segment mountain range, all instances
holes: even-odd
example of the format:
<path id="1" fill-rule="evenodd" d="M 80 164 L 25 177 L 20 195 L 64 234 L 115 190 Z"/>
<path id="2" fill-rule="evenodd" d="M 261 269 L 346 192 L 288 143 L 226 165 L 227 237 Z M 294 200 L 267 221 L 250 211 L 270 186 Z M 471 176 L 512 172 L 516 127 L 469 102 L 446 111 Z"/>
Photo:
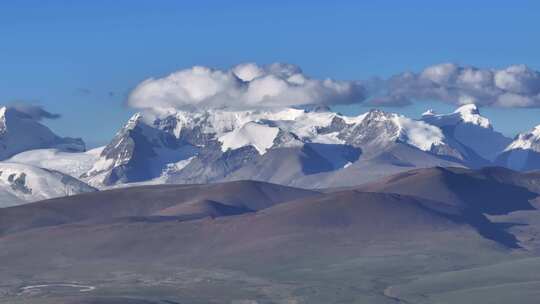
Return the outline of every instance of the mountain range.
<path id="1" fill-rule="evenodd" d="M 13 175 L 0 179 L 3 206 L 20 204 L 27 201 L 114 187 L 145 184 L 184 184 L 221 182 L 239 180 L 254 180 L 305 188 L 349 187 L 380 179 L 389 175 L 417 168 L 450 167 L 478 168 L 495 165 L 523 171 L 540 169 L 540 127 L 519 135 L 513 140 L 496 131 L 488 119 L 482 116 L 476 105 L 466 104 L 448 114 L 437 114 L 430 110 L 424 113 L 420 119 L 412 119 L 398 114 L 375 110 L 356 116 L 346 116 L 322 107 L 273 109 L 269 110 L 240 110 L 218 109 L 199 111 L 178 111 L 157 117 L 146 113 L 138 113 L 131 117 L 106 146 L 87 151 L 82 140 L 57 136 L 50 129 L 13 108 L 3 107 L 0 111 L 0 166 L 16 167 L 19 175 L 24 174 L 25 179 L 18 178 L 14 187 L 14 181 L 17 177 Z M 30 183 L 36 172 L 56 172 L 45 179 L 65 185 L 68 177 L 81 186 L 65 191 L 48 192 Z"/>
<path id="2" fill-rule="evenodd" d="M 464 105 L 448 115 L 426 111 L 419 120 L 375 109 L 357 116 L 346 116 L 323 108 L 238 111 L 219 109 L 194 112 L 180 111 L 157 117 L 148 113 L 135 114 L 117 133 L 108 145 L 86 151 L 81 140 L 60 137 L 36 120 L 8 108 L 2 110 L 4 154 L 0 168 L 0 302 L 53 304 L 292 303 L 465 303 L 471 299 L 497 299 L 494 303 L 509 303 L 519 297 L 521 303 L 536 303 L 540 269 L 540 214 L 540 173 L 536 171 L 539 128 L 511 139 L 499 133 L 474 105 Z M 28 133 L 20 145 L 9 144 Z"/>
<path id="3" fill-rule="evenodd" d="M 255 303 L 468 303 L 473 299 L 497 298 L 493 303 L 508 303 L 517 298 L 523 303 L 536 303 L 540 243 L 536 237 L 540 231 L 538 217 L 540 174 L 522 173 L 499 167 L 489 167 L 476 170 L 454 167 L 435 167 L 410 170 L 359 186 L 336 189 L 309 190 L 255 181 L 239 181 L 192 185 L 150 185 L 120 188 L 85 193 L 0 209 L 0 261 L 10 261 L 0 264 L 0 301 L 8 303 L 72 304 Z"/>

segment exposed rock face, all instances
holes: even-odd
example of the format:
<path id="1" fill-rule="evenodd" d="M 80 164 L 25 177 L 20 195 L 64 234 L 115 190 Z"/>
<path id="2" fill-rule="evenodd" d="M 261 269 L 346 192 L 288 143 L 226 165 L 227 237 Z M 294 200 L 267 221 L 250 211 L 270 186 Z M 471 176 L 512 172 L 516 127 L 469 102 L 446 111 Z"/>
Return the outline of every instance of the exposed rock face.
<path id="1" fill-rule="evenodd" d="M 98 177 L 97 183 L 108 185 L 119 183 L 134 182 L 148 180 L 159 176 L 166 166 L 168 164 L 184 159 L 186 155 L 190 155 L 197 149 L 189 143 L 180 141 L 170 133 L 174 125 L 170 123 L 166 124 L 161 123 L 164 121 L 158 121 L 156 127 L 150 126 L 143 121 L 141 114 L 135 114 L 128 122 L 116 135 L 112 141 L 108 144 L 102 152 L 100 158 L 89 172 L 83 177 L 86 178 Z"/>
<path id="2" fill-rule="evenodd" d="M 329 126 L 321 127 L 317 129 L 318 133 L 321 134 L 327 134 L 337 132 L 344 130 L 350 126 L 350 125 L 346 123 L 343 119 L 337 116 L 332 119 L 332 120 Z"/>

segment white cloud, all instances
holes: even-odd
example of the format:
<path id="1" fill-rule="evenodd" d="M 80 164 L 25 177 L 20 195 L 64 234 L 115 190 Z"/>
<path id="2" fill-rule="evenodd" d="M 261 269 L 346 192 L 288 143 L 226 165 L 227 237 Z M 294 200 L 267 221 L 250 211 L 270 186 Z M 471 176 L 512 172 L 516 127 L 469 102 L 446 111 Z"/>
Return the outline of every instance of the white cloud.
<path id="1" fill-rule="evenodd" d="M 195 66 L 190 69 L 181 70 L 171 74 L 166 77 L 157 79 L 151 78 L 144 81 L 137 86 L 130 94 L 128 102 L 130 106 L 135 108 L 150 109 L 171 109 L 188 106 L 209 105 L 224 100 L 238 100 L 245 85 L 241 80 L 229 72 L 211 69 L 206 67 L 199 66 Z"/>
<path id="2" fill-rule="evenodd" d="M 531 69 L 524 65 L 513 65 L 503 69 L 483 69 L 451 63 L 447 63 L 430 66 L 418 73 L 407 72 L 396 75 L 387 80 L 381 80 L 376 78 L 365 81 L 338 81 L 330 79 L 314 79 L 306 76 L 298 66 L 289 64 L 277 63 L 261 66 L 254 63 L 242 63 L 227 70 L 213 69 L 208 67 L 198 66 L 177 71 L 165 77 L 148 79 L 139 84 L 131 93 L 127 102 L 131 107 L 158 112 L 166 112 L 181 109 L 214 108 L 247 108 L 295 106 L 312 104 L 329 105 L 359 103 L 370 97 L 369 102 L 374 105 L 397 106 L 405 106 L 417 100 L 433 101 L 438 100 L 459 105 L 473 103 L 483 106 L 516 107 L 540 107 L 540 72 Z M 372 94 L 375 92 L 383 92 L 383 94 Z"/>
<path id="3" fill-rule="evenodd" d="M 507 69 L 496 71 L 494 76 L 495 84 L 499 89 L 505 90 L 511 93 L 522 94 L 536 94 L 540 93 L 540 74 L 538 71 L 534 71 L 523 65 L 515 65 L 507 68 Z"/>
<path id="4" fill-rule="evenodd" d="M 239 78 L 244 81 L 251 81 L 256 78 L 261 76 L 265 73 L 264 72 L 261 68 L 254 63 L 244 63 L 236 66 L 232 69 L 233 73 Z"/>
<path id="5" fill-rule="evenodd" d="M 395 76 L 388 80 L 385 87 L 386 94 L 372 99 L 371 103 L 376 104 L 393 105 L 400 106 L 409 104 L 415 100 L 439 100 L 451 103 L 462 104 L 475 103 L 482 106 L 520 107 L 540 107 L 540 72 L 531 69 L 524 65 L 513 65 L 503 69 L 481 69 L 470 66 L 463 66 L 451 63 L 446 63 L 428 67 L 419 73 L 403 73 Z"/>
<path id="6" fill-rule="evenodd" d="M 25 118 L 32 119 L 38 121 L 45 119 L 57 119 L 61 117 L 60 114 L 52 113 L 46 110 L 41 106 L 28 103 L 24 102 L 16 102 L 10 103 L 7 107 L 12 110 L 13 110 L 20 116 Z"/>
<path id="7" fill-rule="evenodd" d="M 158 112 L 186 108 L 233 107 L 232 108 L 289 106 L 309 104 L 344 104 L 364 101 L 366 94 L 365 88 L 360 82 L 350 81 L 338 81 L 330 79 L 319 80 L 307 77 L 298 66 L 287 64 L 276 63 L 264 66 L 259 66 L 253 63 L 245 63 L 236 66 L 229 70 L 221 70 L 198 66 L 178 71 L 162 78 L 150 78 L 139 84 L 131 93 L 128 99 L 128 104 L 135 108 L 151 110 Z"/>

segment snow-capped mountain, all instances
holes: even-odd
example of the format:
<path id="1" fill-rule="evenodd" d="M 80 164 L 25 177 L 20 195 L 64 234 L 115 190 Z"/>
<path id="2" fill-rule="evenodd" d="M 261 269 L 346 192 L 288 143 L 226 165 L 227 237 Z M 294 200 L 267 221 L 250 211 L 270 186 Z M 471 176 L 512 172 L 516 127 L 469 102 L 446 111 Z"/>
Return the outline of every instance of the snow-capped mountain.
<path id="1" fill-rule="evenodd" d="M 178 111 L 157 117 L 139 113 L 130 118 L 106 147 L 78 153 L 65 152 L 61 149 L 41 149 L 26 151 L 11 157 L 8 161 L 54 170 L 77 178 L 95 187 L 105 188 L 137 183 L 203 183 L 244 179 L 258 180 L 303 187 L 334 187 L 354 185 L 413 168 L 440 166 L 477 167 L 492 164 L 491 160 L 509 144 L 510 140 L 494 130 L 488 119 L 482 116 L 475 105 L 466 105 L 449 114 L 438 114 L 428 110 L 419 121 L 401 115 L 375 110 L 356 116 L 345 116 L 323 107 L 308 109 L 287 108 L 267 110 L 243 110 L 217 109 L 201 111 Z M 523 135 L 521 141 L 535 137 Z"/>
<path id="2" fill-rule="evenodd" d="M 525 171 L 532 170 L 540 170 L 540 125 L 538 125 L 531 130 L 531 131 L 519 134 L 504 150 L 497 158 L 496 163 L 499 165 L 508 167 L 512 169 Z"/>
<path id="3" fill-rule="evenodd" d="M 0 160 L 6 159 L 18 153 L 33 149 L 50 148 L 55 148 L 67 151 L 84 151 L 85 147 L 84 143 L 81 139 L 75 138 L 62 138 L 53 133 L 51 130 L 26 114 L 14 108 L 4 106 L 0 108 Z"/>
<path id="4" fill-rule="evenodd" d="M 55 171 L 24 164 L 5 162 L 0 162 L 0 207 L 6 207 L 51 198 L 95 191 L 96 189 L 77 179 L 68 175 Z"/>
<path id="5" fill-rule="evenodd" d="M 354 117 L 345 116 L 322 109 L 315 111 L 296 109 L 245 111 L 232 111 L 224 109 L 199 112 L 180 111 L 157 119 L 151 119 L 140 114 L 134 115 L 102 152 L 98 160 L 83 178 L 95 186 L 110 186 L 116 184 L 160 179 L 164 182 L 179 183 L 208 182 L 223 180 L 237 175 L 242 178 L 256 178 L 262 180 L 273 180 L 272 176 L 281 175 L 280 182 L 285 183 L 297 182 L 308 175 L 341 170 L 359 160 L 367 161 L 374 158 L 397 145 L 403 145 L 440 160 L 440 164 L 448 163 L 465 165 L 476 158 L 469 155 L 474 153 L 462 153 L 462 147 L 446 139 L 444 132 L 437 126 L 400 115 L 376 110 Z M 263 164 L 276 162 L 280 159 L 289 159 L 291 164 L 280 172 Z"/>
<path id="6" fill-rule="evenodd" d="M 156 125 L 151 126 L 144 122 L 141 114 L 135 114 L 116 135 L 113 139 L 102 151 L 98 159 L 87 173 L 83 174 L 81 178 L 89 180 L 90 184 L 103 185 L 111 185 L 120 183 L 144 181 L 159 177 L 166 168 L 176 166 L 179 162 L 187 159 L 195 154 L 197 147 L 187 142 L 182 142 L 173 135 L 175 131 L 161 121 L 156 121 Z"/>
<path id="7" fill-rule="evenodd" d="M 446 114 L 437 114 L 430 109 L 422 115 L 422 120 L 432 125 L 439 127 L 444 133 L 447 139 L 453 139 L 458 143 L 462 145 L 461 152 L 466 153 L 467 147 L 471 149 L 477 154 L 486 160 L 493 161 L 496 157 L 511 141 L 511 139 L 494 130 L 492 125 L 489 120 L 481 115 L 479 110 L 475 104 L 468 104 L 460 107 L 452 113 Z"/>
<path id="8" fill-rule="evenodd" d="M 387 146 L 394 143 L 404 143 L 423 151 L 430 152 L 435 154 L 459 158 L 462 158 L 458 151 L 449 145 L 444 135 L 440 129 L 432 125 L 419 121 L 413 120 L 404 116 L 393 113 L 388 113 L 378 110 L 372 110 L 367 113 L 360 116 L 357 123 L 350 125 L 348 124 L 338 132 L 337 137 L 345 143 L 358 147 L 362 147 L 364 153 L 377 154 Z"/>

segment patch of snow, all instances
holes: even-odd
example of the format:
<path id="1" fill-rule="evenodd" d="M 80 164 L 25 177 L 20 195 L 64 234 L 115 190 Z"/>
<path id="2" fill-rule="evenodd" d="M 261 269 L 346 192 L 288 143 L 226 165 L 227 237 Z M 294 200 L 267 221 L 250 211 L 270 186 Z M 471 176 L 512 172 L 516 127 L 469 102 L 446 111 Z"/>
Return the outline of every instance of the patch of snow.
<path id="1" fill-rule="evenodd" d="M 266 153 L 266 150 L 270 148 L 279 132 L 279 128 L 275 127 L 271 127 L 253 122 L 249 122 L 240 128 L 225 134 L 218 139 L 222 144 L 222 151 L 232 150 L 249 145 L 253 146 L 261 155 Z"/>
<path id="2" fill-rule="evenodd" d="M 76 177 L 80 177 L 84 173 L 90 170 L 94 164 L 99 158 L 99 156 L 104 147 L 100 147 L 84 152 L 65 152 L 58 149 L 39 149 L 26 151 L 15 155 L 6 161 L 8 162 L 24 164 L 30 165 L 47 169 L 54 170 Z"/>
<path id="3" fill-rule="evenodd" d="M 324 134 L 320 134 L 313 138 L 312 142 L 316 143 L 327 144 L 345 144 L 345 141 L 339 138 L 338 139 L 339 132 L 331 132 L 333 133 Z"/>
<path id="4" fill-rule="evenodd" d="M 24 164 L 4 162 L 0 162 L 0 193 L 4 193 L 1 197 L 7 197 L 6 193 L 13 197 L 17 197 L 18 201 L 0 201 L 0 206 L 4 207 L 51 198 L 72 195 L 96 190 L 85 183 L 72 177 L 59 172 Z"/>
<path id="5" fill-rule="evenodd" d="M 434 146 L 440 145 L 444 143 L 444 136 L 442 130 L 437 127 L 420 121 L 416 121 L 400 115 L 394 115 L 393 120 L 399 128 L 399 133 L 400 139 L 405 140 L 409 144 L 418 148 L 424 151 L 429 151 Z"/>

